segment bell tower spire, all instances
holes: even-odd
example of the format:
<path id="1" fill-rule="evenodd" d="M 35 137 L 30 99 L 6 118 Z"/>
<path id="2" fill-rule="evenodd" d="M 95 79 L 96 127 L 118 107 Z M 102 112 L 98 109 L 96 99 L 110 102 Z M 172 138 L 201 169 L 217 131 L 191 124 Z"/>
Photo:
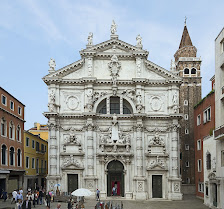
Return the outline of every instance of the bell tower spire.
<path id="1" fill-rule="evenodd" d="M 190 37 L 187 27 L 185 17 L 185 23 L 183 32 L 179 47 L 174 56 L 175 58 L 176 73 L 183 79 L 183 83 L 180 87 L 179 99 L 180 105 L 180 112 L 185 116 L 180 122 L 181 127 L 180 132 L 180 150 L 181 154 L 180 165 L 180 171 L 182 178 L 183 184 L 195 184 L 195 153 L 194 149 L 195 145 L 194 138 L 194 106 L 200 101 L 201 97 L 201 79 L 200 75 L 201 59 L 197 57 L 197 49 L 193 44 Z M 189 151 L 185 148 L 189 146 Z"/>

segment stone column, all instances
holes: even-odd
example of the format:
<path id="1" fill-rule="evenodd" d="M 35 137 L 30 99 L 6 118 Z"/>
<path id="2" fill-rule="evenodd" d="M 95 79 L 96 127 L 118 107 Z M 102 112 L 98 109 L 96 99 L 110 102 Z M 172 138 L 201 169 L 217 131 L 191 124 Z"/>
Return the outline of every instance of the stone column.
<path id="1" fill-rule="evenodd" d="M 142 177 L 143 175 L 143 156 L 142 158 L 143 154 L 142 141 L 142 130 L 143 126 L 142 123 L 142 119 L 137 119 L 137 123 L 136 136 L 136 143 L 137 147 L 136 145 L 137 153 L 136 151 L 137 157 L 137 176 Z"/>
<path id="2" fill-rule="evenodd" d="M 179 171 L 178 173 L 179 167 L 179 163 L 178 158 L 179 154 L 178 149 L 178 124 L 173 124 L 172 130 L 171 132 L 172 142 L 171 149 L 172 171 L 172 176 L 175 177 L 179 177 Z"/>
<path id="3" fill-rule="evenodd" d="M 94 126 L 93 125 L 92 118 L 88 118 L 87 121 L 87 154 L 86 152 L 87 156 L 87 175 L 89 176 L 93 176 L 94 174 L 94 158 L 93 153 L 94 155 L 93 150 L 93 130 Z"/>

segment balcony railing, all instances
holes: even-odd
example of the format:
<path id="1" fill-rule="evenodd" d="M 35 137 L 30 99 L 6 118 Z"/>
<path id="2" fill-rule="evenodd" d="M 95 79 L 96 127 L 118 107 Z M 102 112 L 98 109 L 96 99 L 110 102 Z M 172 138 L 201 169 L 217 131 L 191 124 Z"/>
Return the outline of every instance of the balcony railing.
<path id="1" fill-rule="evenodd" d="M 214 134 L 215 140 L 224 139 L 224 125 L 223 125 L 219 127 L 214 131 Z"/>
<path id="2" fill-rule="evenodd" d="M 36 173 L 40 175 L 44 175 L 47 174 L 47 169 L 45 168 L 36 168 Z"/>

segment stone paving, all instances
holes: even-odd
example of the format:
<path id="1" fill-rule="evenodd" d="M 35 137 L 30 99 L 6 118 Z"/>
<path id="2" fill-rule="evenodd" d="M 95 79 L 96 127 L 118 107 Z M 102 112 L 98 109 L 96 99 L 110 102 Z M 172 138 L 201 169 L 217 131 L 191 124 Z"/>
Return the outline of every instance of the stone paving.
<path id="1" fill-rule="evenodd" d="M 185 195 L 183 200 L 181 201 L 176 201 L 158 200 L 160 201 L 152 200 L 142 201 L 128 200 L 124 200 L 114 197 L 116 198 L 111 198 L 111 202 L 112 200 L 114 204 L 119 203 L 122 201 L 124 206 L 124 209 L 209 209 L 209 207 L 208 207 L 203 204 L 203 200 L 201 200 L 191 195 Z M 14 209 L 15 205 L 16 204 L 11 204 L 11 203 L 8 199 L 5 203 L 4 201 L 0 200 L 0 209 Z M 85 199 L 85 209 L 94 209 L 97 202 L 94 200 Z M 45 209 L 46 207 L 47 206 L 41 205 L 37 205 L 35 209 Z M 61 203 L 62 206 L 61 209 L 67 209 L 67 203 Z M 51 208 L 54 209 L 56 208 L 57 202 L 55 202 L 51 204 Z M 34 209 L 33 206 L 32 209 Z M 107 199 L 106 202 L 108 201 Z"/>

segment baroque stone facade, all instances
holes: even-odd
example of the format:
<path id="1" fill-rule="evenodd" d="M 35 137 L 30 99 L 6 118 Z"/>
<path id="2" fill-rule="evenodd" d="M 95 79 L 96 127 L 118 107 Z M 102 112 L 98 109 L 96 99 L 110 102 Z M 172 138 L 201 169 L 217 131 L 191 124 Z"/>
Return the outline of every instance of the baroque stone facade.
<path id="1" fill-rule="evenodd" d="M 142 39 L 139 34 L 136 39 L 136 47 L 118 39 L 116 23 L 112 22 L 111 31 L 111 36 L 109 40 L 93 46 L 93 33 L 89 34 L 87 48 L 79 52 L 82 59 L 56 71 L 54 60 L 50 66 L 49 74 L 42 79 L 48 85 L 49 105 L 49 110 L 43 114 L 48 118 L 49 136 L 49 160 L 48 189 L 52 189 L 54 184 L 60 183 L 62 192 L 68 193 L 77 188 L 84 187 L 94 191 L 98 188 L 101 192 L 101 198 L 110 197 L 113 185 L 117 190 L 117 195 L 123 196 L 128 199 L 143 199 L 160 198 L 174 200 L 182 200 L 181 187 L 181 180 L 179 174 L 179 121 L 182 116 L 179 112 L 179 90 L 181 82 L 181 78 L 148 60 L 148 51 L 142 50 Z"/>

